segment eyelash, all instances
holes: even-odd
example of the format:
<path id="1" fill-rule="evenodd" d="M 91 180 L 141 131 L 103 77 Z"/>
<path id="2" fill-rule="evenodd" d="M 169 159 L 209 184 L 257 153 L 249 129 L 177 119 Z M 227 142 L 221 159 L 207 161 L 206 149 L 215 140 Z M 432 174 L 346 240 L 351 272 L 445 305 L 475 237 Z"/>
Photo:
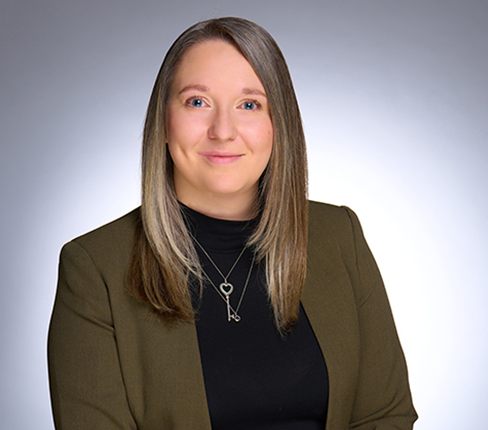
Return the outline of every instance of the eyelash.
<path id="1" fill-rule="evenodd" d="M 255 105 L 254 109 L 243 109 L 246 110 L 256 110 L 261 108 L 262 106 L 257 100 L 253 99 L 249 99 L 242 102 L 240 106 L 242 106 L 248 103 L 253 103 L 251 104 Z M 199 108 L 199 106 L 194 106 L 193 107 L 192 102 L 196 100 L 200 100 L 203 102 L 202 103 L 206 104 L 203 97 L 197 96 L 193 96 L 186 101 L 186 104 L 190 106 L 190 107 Z"/>
<path id="2" fill-rule="evenodd" d="M 198 96 L 194 96 L 190 98 L 185 103 L 191 107 L 198 108 L 198 106 L 194 106 L 193 107 L 192 102 L 196 100 L 201 100 L 202 102 L 202 103 L 206 104 L 206 103 L 203 98 L 203 97 Z"/>
<path id="3" fill-rule="evenodd" d="M 248 103 L 251 103 L 255 105 L 255 108 L 249 110 L 256 110 L 261 108 L 262 107 L 260 103 L 256 100 L 251 99 L 249 100 L 244 101 L 241 105 L 242 106 Z"/>

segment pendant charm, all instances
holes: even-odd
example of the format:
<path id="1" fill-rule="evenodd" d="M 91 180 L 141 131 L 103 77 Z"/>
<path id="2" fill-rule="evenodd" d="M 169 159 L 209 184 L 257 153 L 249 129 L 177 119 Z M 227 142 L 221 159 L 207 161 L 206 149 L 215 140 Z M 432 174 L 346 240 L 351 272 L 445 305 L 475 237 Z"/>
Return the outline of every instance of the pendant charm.
<path id="1" fill-rule="evenodd" d="M 220 289 L 222 293 L 226 296 L 230 296 L 232 293 L 234 288 L 232 284 L 230 283 L 225 282 L 220 284 Z"/>
<path id="2" fill-rule="evenodd" d="M 233 312 L 231 312 L 230 300 L 230 296 L 233 291 L 234 288 L 232 284 L 225 282 L 220 284 L 220 289 L 225 296 L 226 303 L 227 307 L 228 322 L 230 322 L 233 317 Z"/>
<path id="3" fill-rule="evenodd" d="M 234 320 L 235 322 L 239 322 L 241 318 L 240 317 L 231 307 L 230 302 L 230 296 L 232 293 L 234 288 L 232 284 L 227 282 L 223 282 L 225 283 L 221 283 L 219 287 L 222 293 L 224 294 L 227 307 L 227 311 L 228 321 Z"/>
<path id="4" fill-rule="evenodd" d="M 227 308 L 228 323 L 232 320 L 238 322 L 242 319 L 238 314 L 239 309 L 248 285 L 255 261 L 256 255 L 254 255 L 250 266 L 246 280 L 235 310 L 230 304 L 230 297 L 235 287 L 230 283 L 227 280 L 241 258 L 247 248 L 245 245 L 229 271 L 226 276 L 220 270 L 203 246 L 198 242 L 196 238 L 193 238 L 195 242 L 199 247 L 222 278 L 223 282 L 219 285 L 219 289 L 202 267 L 203 272 L 212 286 L 226 304 Z"/>

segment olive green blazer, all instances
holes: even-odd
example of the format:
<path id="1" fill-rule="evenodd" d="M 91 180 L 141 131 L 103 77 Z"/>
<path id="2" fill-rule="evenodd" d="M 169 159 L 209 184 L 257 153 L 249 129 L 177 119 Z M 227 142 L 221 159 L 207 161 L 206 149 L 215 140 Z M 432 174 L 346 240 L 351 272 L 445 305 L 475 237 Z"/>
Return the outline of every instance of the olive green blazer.
<path id="1" fill-rule="evenodd" d="M 155 430 L 170 429 L 211 429 L 211 424 L 207 404 L 195 325 L 190 323 L 170 328 L 151 313 L 148 306 L 135 300 L 127 291 L 126 275 L 135 227 L 141 212 L 137 209 L 121 218 L 64 245 L 61 253 L 58 286 L 49 333 L 48 348 L 50 387 L 56 429 L 104 430 L 119 429 Z M 348 208 L 310 202 L 310 213 L 307 278 L 302 302 L 321 348 L 328 368 L 330 389 L 326 430 L 411 429 L 416 418 L 408 383 L 406 366 L 379 271 L 365 241 L 357 216 Z"/>

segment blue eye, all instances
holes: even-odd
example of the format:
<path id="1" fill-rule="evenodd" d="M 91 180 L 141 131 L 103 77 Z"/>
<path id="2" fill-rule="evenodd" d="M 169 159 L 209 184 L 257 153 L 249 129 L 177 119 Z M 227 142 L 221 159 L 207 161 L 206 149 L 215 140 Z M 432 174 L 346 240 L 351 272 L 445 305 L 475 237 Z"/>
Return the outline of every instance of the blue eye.
<path id="1" fill-rule="evenodd" d="M 252 110 L 256 109 L 257 105 L 255 102 L 250 101 L 243 103 L 243 108 L 246 110 Z"/>
<path id="2" fill-rule="evenodd" d="M 193 107 L 202 107 L 203 105 L 203 101 L 201 99 L 195 98 L 196 99 L 192 99 L 190 102 Z"/>

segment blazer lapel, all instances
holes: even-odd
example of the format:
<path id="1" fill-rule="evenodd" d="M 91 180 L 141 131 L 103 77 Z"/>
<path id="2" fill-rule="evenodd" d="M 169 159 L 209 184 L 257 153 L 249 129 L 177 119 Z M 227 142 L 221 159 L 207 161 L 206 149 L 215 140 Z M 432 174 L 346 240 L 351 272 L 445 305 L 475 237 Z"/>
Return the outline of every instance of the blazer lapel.
<path id="1" fill-rule="evenodd" d="M 337 247 L 322 238 L 314 232 L 309 237 L 307 277 L 302 302 L 306 313 L 322 351 L 327 367 L 329 379 L 329 396 L 327 430 L 342 429 L 347 426 L 352 407 L 354 389 L 357 379 L 359 359 L 359 338 L 357 314 L 354 296 L 348 274 Z"/>

